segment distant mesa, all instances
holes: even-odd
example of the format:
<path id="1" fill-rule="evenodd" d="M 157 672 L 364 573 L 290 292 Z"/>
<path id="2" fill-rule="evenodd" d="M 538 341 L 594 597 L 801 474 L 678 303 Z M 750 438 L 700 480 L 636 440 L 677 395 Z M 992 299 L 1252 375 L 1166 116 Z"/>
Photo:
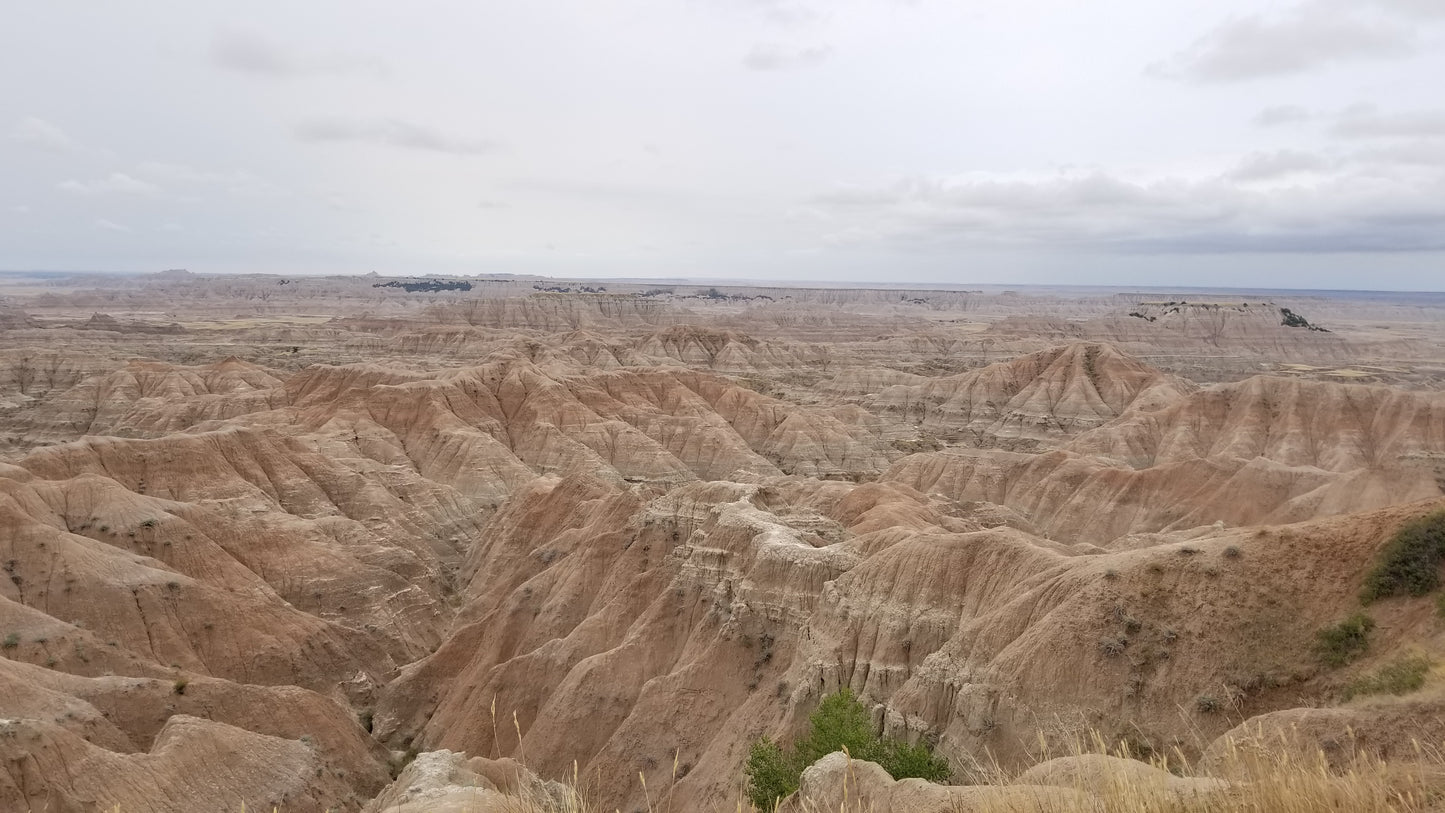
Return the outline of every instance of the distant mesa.
<path id="1" fill-rule="evenodd" d="M 177 323 L 157 324 L 131 320 L 119 320 L 109 314 L 96 312 L 85 322 L 75 323 L 69 326 L 77 330 L 90 330 L 140 334 L 167 334 L 171 335 L 184 333 L 185 329 Z"/>

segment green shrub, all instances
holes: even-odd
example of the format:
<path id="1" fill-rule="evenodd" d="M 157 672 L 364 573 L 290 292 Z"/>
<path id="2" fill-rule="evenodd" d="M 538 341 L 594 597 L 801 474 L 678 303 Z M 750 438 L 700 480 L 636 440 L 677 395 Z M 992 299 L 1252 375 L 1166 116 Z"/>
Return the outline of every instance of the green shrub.
<path id="1" fill-rule="evenodd" d="M 945 782 L 950 778 L 951 772 L 947 760 L 934 754 L 931 748 L 925 743 L 910 744 L 897 740 L 887 742 L 880 763 L 895 779 L 910 778 L 918 778 L 940 783 Z"/>
<path id="2" fill-rule="evenodd" d="M 772 811 L 778 801 L 797 790 L 802 768 L 795 767 L 797 760 L 785 752 L 775 743 L 765 738 L 761 738 L 752 743 L 745 771 L 748 778 L 747 793 L 754 807 L 762 811 Z"/>
<path id="3" fill-rule="evenodd" d="M 1386 664 L 1373 674 L 1361 677 L 1345 687 L 1344 696 L 1347 700 L 1355 696 L 1379 694 L 1403 695 L 1417 690 L 1421 688 L 1431 667 L 1430 659 L 1422 655 L 1404 657 Z"/>
<path id="4" fill-rule="evenodd" d="M 873 731 L 871 720 L 867 710 L 847 688 L 824 698 L 810 717 L 810 733 L 795 745 L 795 754 L 805 767 L 830 753 L 844 749 L 855 759 L 878 761 L 882 744 Z"/>
<path id="5" fill-rule="evenodd" d="M 2 643 L 0 641 L 0 646 L 7 650 L 17 648 L 20 642 L 20 637 L 18 633 L 14 633 L 12 632 L 5 636 Z"/>
<path id="6" fill-rule="evenodd" d="M 745 768 L 748 798 L 757 810 L 772 811 L 778 800 L 797 790 L 802 771 L 822 757 L 835 751 L 846 750 L 852 758 L 876 762 L 895 779 L 918 778 L 939 782 L 947 780 L 950 775 L 947 761 L 935 755 L 927 744 L 912 745 L 896 740 L 885 740 L 875 733 L 867 710 L 847 688 L 824 698 L 809 720 L 809 733 L 788 751 L 766 738 L 754 741 Z"/>
<path id="7" fill-rule="evenodd" d="M 1367 576 L 1361 594 L 1361 602 L 1368 603 L 1377 599 L 1403 594 L 1421 596 L 1431 592 L 1441 586 L 1440 567 L 1445 558 L 1445 511 L 1439 511 L 1404 523 L 1381 551 L 1375 566 Z"/>
<path id="8" fill-rule="evenodd" d="M 1368 649 L 1368 635 L 1375 625 L 1374 620 L 1366 614 L 1357 612 L 1349 618 L 1337 624 L 1318 630 L 1316 634 L 1315 652 L 1325 664 L 1332 666 L 1340 666 L 1357 659 Z"/>

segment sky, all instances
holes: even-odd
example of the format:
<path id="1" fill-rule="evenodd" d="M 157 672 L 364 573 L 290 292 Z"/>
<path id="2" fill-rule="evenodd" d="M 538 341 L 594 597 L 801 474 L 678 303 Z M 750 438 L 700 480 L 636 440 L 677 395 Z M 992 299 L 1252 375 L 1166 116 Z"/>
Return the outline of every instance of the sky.
<path id="1" fill-rule="evenodd" d="M 496 274 L 963 283 L 1173 285 L 1422 290 L 1445 288 L 1445 0 L 1012 0 L 631 0 L 211 2 L 0 0 L 0 269 L 311 273 Z"/>

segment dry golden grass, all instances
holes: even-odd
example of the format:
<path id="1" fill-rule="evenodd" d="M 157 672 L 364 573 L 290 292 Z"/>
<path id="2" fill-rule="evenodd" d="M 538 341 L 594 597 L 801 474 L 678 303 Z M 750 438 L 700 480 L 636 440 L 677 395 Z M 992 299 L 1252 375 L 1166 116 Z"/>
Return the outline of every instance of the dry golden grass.
<path id="1" fill-rule="evenodd" d="M 1231 741 L 1212 771 L 1195 775 L 1123 771 L 1114 771 L 1066 786 L 1073 798 L 1027 794 L 992 797 L 980 807 L 974 802 L 954 804 L 953 813 L 985 810 L 992 813 L 1421 813 L 1445 811 L 1445 756 L 1440 749 L 1417 743 L 1412 752 L 1390 762 L 1358 754 L 1341 769 L 1321 751 L 1305 754 L 1277 743 Z M 841 803 L 825 807 L 805 802 L 794 809 L 804 813 L 890 813 L 859 799 L 856 787 L 849 787 Z M 1073 748 L 1070 756 L 1119 753 L 1094 739 L 1089 748 Z M 1026 789 L 1001 777 L 999 783 L 990 787 Z M 1158 759 L 1151 766 L 1168 772 L 1170 760 Z M 891 813 L 908 813 L 896 808 Z"/>
<path id="2" fill-rule="evenodd" d="M 1278 743 L 1231 741 L 1212 771 L 1205 774 L 1177 774 L 1182 779 L 1219 779 L 1218 787 L 1181 788 L 1187 783 L 1169 782 L 1161 773 L 1117 771 L 1064 787 L 1074 792 L 1071 799 L 1025 793 L 992 797 L 983 807 L 959 802 L 951 813 L 1131 813 L 1445 813 L 1445 755 L 1439 748 L 1417 743 L 1412 752 L 1390 762 L 1360 754 L 1340 768 L 1319 751 L 1304 754 Z M 574 764 L 573 775 L 557 785 L 560 795 L 509 797 L 499 808 L 488 804 L 487 809 L 515 813 L 614 813 L 591 802 L 585 781 Z M 801 813 L 911 813 L 903 809 L 884 810 L 859 799 L 851 768 L 840 804 L 824 807 L 804 801 L 787 809 Z M 639 773 L 648 813 L 671 813 L 682 810 L 673 805 L 670 788 L 656 794 Z M 1070 756 L 1120 753 L 1095 737 L 1085 746 L 1072 747 Z M 1026 789 L 998 773 L 999 782 L 984 787 Z M 723 809 L 738 813 L 760 813 L 742 801 Z M 1168 772 L 1172 761 L 1161 757 L 1151 765 Z M 675 759 L 672 784 L 678 779 Z"/>

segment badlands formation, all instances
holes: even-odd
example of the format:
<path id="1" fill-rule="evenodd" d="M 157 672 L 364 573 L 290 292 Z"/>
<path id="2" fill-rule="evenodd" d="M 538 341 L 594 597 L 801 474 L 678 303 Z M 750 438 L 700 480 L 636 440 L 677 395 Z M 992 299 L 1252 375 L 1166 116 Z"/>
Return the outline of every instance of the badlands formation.
<path id="1" fill-rule="evenodd" d="M 857 781 L 876 810 L 1051 809 L 1094 770 L 1155 771 L 1114 755 L 1049 760 L 1094 735 L 1140 758 L 1173 753 L 1195 774 L 1160 777 L 1161 787 L 1213 788 L 1202 773 L 1239 739 L 1277 735 L 1345 767 L 1354 753 L 1408 763 L 1412 741 L 1445 746 L 1445 694 L 1432 666 L 1410 694 L 1367 694 L 1356 687 L 1405 658 L 1442 662 L 1445 626 L 1433 595 L 1372 602 L 1368 647 L 1342 666 L 1321 657 L 1316 633 L 1360 611 L 1361 584 L 1400 525 L 1445 507 L 1445 296 L 1319 293 L 829 289 L 479 277 L 453 281 L 164 274 L 129 277 L 8 276 L 0 287 L 0 811 L 405 810 L 564 809 L 579 790 L 600 810 L 734 810 L 744 798 L 743 762 L 757 737 L 796 738 L 822 696 L 850 687 L 887 736 L 930 743 L 951 764 L 955 786 L 893 781 L 860 763 Z M 808 770 L 794 808 L 833 805 L 849 767 L 830 756 Z M 1001 770 L 1013 785 L 981 785 Z"/>

